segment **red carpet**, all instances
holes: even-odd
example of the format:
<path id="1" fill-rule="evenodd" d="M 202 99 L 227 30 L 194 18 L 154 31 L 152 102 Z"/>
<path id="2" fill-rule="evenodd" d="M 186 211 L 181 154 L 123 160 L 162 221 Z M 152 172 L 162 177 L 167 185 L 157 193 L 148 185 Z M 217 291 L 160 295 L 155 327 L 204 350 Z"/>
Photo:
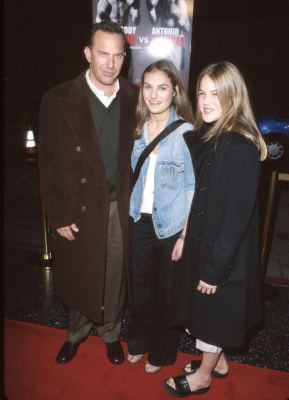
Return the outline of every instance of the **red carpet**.
<path id="1" fill-rule="evenodd" d="M 7 320 L 5 334 L 5 368 L 6 394 L 9 400 L 150 400 L 173 399 L 161 386 L 162 381 L 167 377 L 181 373 L 181 369 L 192 357 L 187 354 L 179 353 L 177 362 L 174 366 L 166 367 L 158 374 L 154 376 L 146 375 L 143 371 L 144 361 L 137 365 L 133 366 L 126 363 L 119 366 L 113 366 L 107 361 L 104 344 L 97 337 L 89 337 L 87 341 L 80 346 L 77 357 L 66 365 L 58 365 L 55 361 L 55 354 L 65 339 L 66 335 L 65 331 L 33 324 Z M 289 377 L 288 373 L 242 365 L 235 363 L 230 363 L 230 376 L 223 380 L 213 380 L 213 386 L 206 395 L 190 397 L 196 399 L 200 398 L 214 400 L 289 400 Z"/>

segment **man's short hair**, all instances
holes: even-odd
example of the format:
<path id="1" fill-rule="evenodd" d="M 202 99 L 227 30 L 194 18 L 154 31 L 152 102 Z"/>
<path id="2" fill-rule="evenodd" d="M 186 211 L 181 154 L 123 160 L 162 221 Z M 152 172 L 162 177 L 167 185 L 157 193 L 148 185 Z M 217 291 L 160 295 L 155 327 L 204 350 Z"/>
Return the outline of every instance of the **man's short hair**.
<path id="1" fill-rule="evenodd" d="M 124 32 L 120 25 L 116 23 L 109 20 L 108 21 L 104 21 L 97 23 L 93 23 L 92 27 L 89 46 L 91 47 L 93 42 L 93 38 L 95 34 L 97 31 L 101 31 L 109 33 L 117 34 L 121 36 L 123 40 L 124 48 L 126 47 L 126 37 Z"/>

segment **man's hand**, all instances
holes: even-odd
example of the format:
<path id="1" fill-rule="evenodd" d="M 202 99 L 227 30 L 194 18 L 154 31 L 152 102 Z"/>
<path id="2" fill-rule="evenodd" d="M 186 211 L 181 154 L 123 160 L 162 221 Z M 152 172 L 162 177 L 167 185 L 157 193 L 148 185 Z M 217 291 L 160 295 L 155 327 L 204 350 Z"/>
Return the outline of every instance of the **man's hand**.
<path id="1" fill-rule="evenodd" d="M 75 236 L 74 236 L 73 232 L 79 232 L 79 230 L 76 225 L 76 224 L 73 223 L 73 224 L 69 226 L 63 227 L 56 229 L 57 233 L 61 236 L 71 241 L 75 240 Z"/>
<path id="2" fill-rule="evenodd" d="M 201 280 L 200 280 L 198 285 L 197 290 L 200 291 L 205 294 L 215 294 L 217 287 L 217 286 L 210 285 Z"/>
<path id="3" fill-rule="evenodd" d="M 178 239 L 175 244 L 174 248 L 172 252 L 172 256 L 171 257 L 172 261 L 179 261 L 177 260 L 181 259 L 183 250 L 184 242 L 182 239 Z"/>

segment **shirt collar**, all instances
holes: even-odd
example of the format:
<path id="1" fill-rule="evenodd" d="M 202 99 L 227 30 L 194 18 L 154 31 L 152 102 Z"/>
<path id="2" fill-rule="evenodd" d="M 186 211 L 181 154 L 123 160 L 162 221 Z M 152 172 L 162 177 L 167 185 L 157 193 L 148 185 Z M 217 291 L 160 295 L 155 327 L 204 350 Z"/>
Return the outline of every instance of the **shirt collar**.
<path id="1" fill-rule="evenodd" d="M 109 97 L 105 95 L 103 90 L 98 89 L 95 85 L 91 80 L 89 76 L 89 70 L 87 70 L 85 75 L 86 81 L 88 85 L 92 91 L 105 106 L 107 107 L 112 101 L 116 96 L 118 92 L 120 87 L 119 85 L 119 81 L 118 79 L 116 80 L 114 93 Z"/>

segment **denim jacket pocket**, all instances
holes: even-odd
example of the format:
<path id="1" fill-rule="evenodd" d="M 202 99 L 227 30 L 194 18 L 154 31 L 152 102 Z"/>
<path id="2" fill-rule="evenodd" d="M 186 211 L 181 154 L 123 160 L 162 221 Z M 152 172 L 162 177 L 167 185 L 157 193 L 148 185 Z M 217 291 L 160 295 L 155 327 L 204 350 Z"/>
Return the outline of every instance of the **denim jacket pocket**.
<path id="1" fill-rule="evenodd" d="M 158 169 L 160 176 L 160 185 L 163 189 L 172 190 L 178 190 L 180 186 L 183 182 L 184 164 L 183 162 L 171 161 L 160 161 L 158 164 Z"/>

